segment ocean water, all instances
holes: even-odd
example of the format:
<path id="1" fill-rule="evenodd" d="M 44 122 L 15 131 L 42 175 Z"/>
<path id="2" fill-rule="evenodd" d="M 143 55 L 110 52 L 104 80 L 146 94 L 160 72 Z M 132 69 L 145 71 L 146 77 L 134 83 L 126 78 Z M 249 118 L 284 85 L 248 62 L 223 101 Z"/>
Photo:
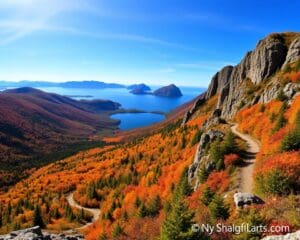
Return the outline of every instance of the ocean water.
<path id="1" fill-rule="evenodd" d="M 127 109 L 135 109 L 152 112 L 153 111 L 168 112 L 185 103 L 193 99 L 200 94 L 206 90 L 203 88 L 181 87 L 180 88 L 184 96 L 177 98 L 168 98 L 158 97 L 151 95 L 134 95 L 130 93 L 128 89 L 122 88 L 93 89 L 70 88 L 48 87 L 50 88 L 39 88 L 44 91 L 55 93 L 66 96 L 69 96 L 75 99 L 105 99 L 114 101 L 120 103 L 122 108 Z M 151 124 L 156 123 L 164 119 L 164 115 L 155 114 L 151 113 L 123 113 L 121 114 L 116 114 L 112 115 L 112 119 L 113 118 L 121 120 L 120 129 L 124 130 L 151 125 Z M 159 87 L 152 87 L 152 90 L 154 90 Z"/>

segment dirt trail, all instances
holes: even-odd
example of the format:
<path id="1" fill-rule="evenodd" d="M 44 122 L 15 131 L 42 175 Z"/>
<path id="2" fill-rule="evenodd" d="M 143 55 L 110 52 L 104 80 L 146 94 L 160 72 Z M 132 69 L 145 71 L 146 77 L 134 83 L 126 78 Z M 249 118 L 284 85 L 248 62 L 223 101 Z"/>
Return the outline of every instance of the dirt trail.
<path id="1" fill-rule="evenodd" d="M 75 202 L 73 195 L 73 193 L 70 194 L 66 197 L 68 198 L 66 198 L 70 206 L 75 208 L 82 209 L 92 214 L 93 216 L 92 221 L 88 223 L 87 223 L 79 228 L 77 229 L 82 229 L 89 226 L 90 225 L 96 221 L 97 221 L 100 215 L 100 209 L 94 208 L 87 208 L 82 206 Z"/>
<path id="2" fill-rule="evenodd" d="M 248 146 L 244 158 L 244 164 L 241 169 L 240 174 L 239 191 L 247 193 L 252 193 L 253 185 L 253 178 L 254 166 L 256 155 L 259 152 L 260 148 L 259 142 L 250 136 L 242 133 L 237 130 L 237 124 L 233 126 L 232 125 L 231 129 L 233 133 L 245 141 L 246 141 Z"/>

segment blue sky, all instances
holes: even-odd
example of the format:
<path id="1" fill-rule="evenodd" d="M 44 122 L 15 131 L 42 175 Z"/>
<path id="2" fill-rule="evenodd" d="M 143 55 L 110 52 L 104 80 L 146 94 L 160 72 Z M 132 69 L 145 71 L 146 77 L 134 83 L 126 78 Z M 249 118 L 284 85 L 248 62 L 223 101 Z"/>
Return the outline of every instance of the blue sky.
<path id="1" fill-rule="evenodd" d="M 143 82 L 154 85 L 162 85 L 172 83 L 179 85 L 201 86 L 207 86 L 212 75 L 220 68 L 225 65 L 238 63 L 246 52 L 254 48 L 258 40 L 271 32 L 292 31 L 300 31 L 300 19 L 299 15 L 300 1 L 256 0 L 249 1 L 215 0 L 103 0 L 0 0 L 0 79 L 14 81 L 27 79 L 32 80 L 60 81 L 77 80 L 96 80 L 108 82 L 130 83 Z"/>

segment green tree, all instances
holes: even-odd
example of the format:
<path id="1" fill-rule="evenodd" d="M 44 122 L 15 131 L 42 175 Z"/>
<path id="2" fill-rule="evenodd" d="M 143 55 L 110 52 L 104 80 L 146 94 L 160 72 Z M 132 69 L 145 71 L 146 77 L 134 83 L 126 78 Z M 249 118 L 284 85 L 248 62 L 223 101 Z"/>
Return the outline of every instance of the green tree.
<path id="1" fill-rule="evenodd" d="M 227 133 L 224 140 L 223 145 L 223 155 L 224 153 L 223 158 L 225 154 L 233 153 L 237 153 L 238 151 L 238 147 L 237 143 L 235 139 L 235 136 L 232 131 L 231 131 Z"/>
<path id="2" fill-rule="evenodd" d="M 210 171 L 204 166 L 202 166 L 199 171 L 198 176 L 200 183 L 202 183 L 206 181 L 210 173 Z"/>
<path id="3" fill-rule="evenodd" d="M 294 151 L 292 150 L 298 151 L 300 148 L 300 111 L 298 111 L 296 116 L 295 123 L 296 127 L 290 131 L 288 133 L 283 139 L 281 145 L 281 151 Z"/>
<path id="4" fill-rule="evenodd" d="M 215 165 L 217 170 L 220 170 L 224 168 L 224 148 L 219 138 L 218 140 L 217 140 L 211 144 L 210 150 L 209 153 L 210 157 Z"/>
<path id="5" fill-rule="evenodd" d="M 285 102 L 284 101 L 279 111 L 279 114 L 276 121 L 274 128 L 272 130 L 273 134 L 274 133 L 276 132 L 286 124 L 286 120 L 284 116 L 284 113 L 287 106 L 287 103 Z"/>
<path id="6" fill-rule="evenodd" d="M 161 200 L 159 196 L 160 195 L 156 195 L 150 202 L 148 208 L 148 214 L 150 217 L 154 217 L 159 213 L 161 206 Z"/>
<path id="7" fill-rule="evenodd" d="M 69 221 L 72 221 L 74 218 L 74 214 L 71 207 L 70 207 L 68 203 L 65 208 L 65 215 Z"/>
<path id="8" fill-rule="evenodd" d="M 180 185 L 180 190 L 184 196 L 186 196 L 190 195 L 193 191 L 193 190 L 191 186 L 188 181 L 188 168 L 186 167 L 183 171 L 180 177 L 180 181 L 179 179 Z"/>
<path id="9" fill-rule="evenodd" d="M 119 237 L 123 232 L 123 229 L 119 223 L 117 223 L 113 229 L 112 236 L 115 238 Z"/>
<path id="10" fill-rule="evenodd" d="M 138 210 L 138 217 L 143 218 L 147 216 L 148 215 L 148 211 L 144 203 L 145 202 L 142 202 L 140 208 Z"/>
<path id="11" fill-rule="evenodd" d="M 34 209 L 33 218 L 33 226 L 40 226 L 41 228 L 45 227 L 45 226 L 41 213 L 40 207 L 37 204 Z"/>
<path id="12" fill-rule="evenodd" d="M 191 142 L 191 146 L 193 146 L 199 142 L 203 133 L 204 132 L 200 129 L 199 128 L 193 137 Z"/>
<path id="13" fill-rule="evenodd" d="M 102 233 L 99 238 L 99 240 L 107 240 L 108 239 L 106 233 Z"/>
<path id="14" fill-rule="evenodd" d="M 134 204 L 135 208 L 139 208 L 141 204 L 141 201 L 139 197 L 136 197 Z"/>
<path id="15" fill-rule="evenodd" d="M 283 89 L 281 88 L 278 93 L 276 99 L 276 100 L 280 101 L 284 101 L 288 98 L 287 97 L 284 93 Z"/>
<path id="16" fill-rule="evenodd" d="M 161 240 L 185 240 L 194 239 L 198 233 L 193 232 L 191 227 L 193 223 L 194 213 L 190 211 L 186 202 L 184 198 L 185 196 L 185 190 L 183 189 L 185 184 L 183 184 L 183 178 L 181 178 L 179 183 L 176 188 L 173 195 L 173 199 L 171 205 L 171 210 L 167 215 L 162 225 L 161 232 Z M 183 172 L 182 177 L 186 174 Z"/>
<path id="17" fill-rule="evenodd" d="M 200 199 L 203 204 L 207 206 L 210 204 L 215 194 L 211 189 L 212 188 L 206 187 L 204 190 Z"/>
<path id="18" fill-rule="evenodd" d="M 89 199 L 93 199 L 97 197 L 96 186 L 94 182 L 93 182 L 89 184 L 87 190 L 87 195 Z"/>
<path id="19" fill-rule="evenodd" d="M 215 195 L 212 200 L 208 207 L 209 207 L 209 209 L 211 214 L 214 219 L 222 219 L 226 220 L 229 216 L 229 207 L 224 203 L 224 199 L 220 196 L 216 194 Z"/>
<path id="20" fill-rule="evenodd" d="M 289 178 L 279 169 L 274 169 L 266 174 L 257 176 L 257 180 L 258 186 L 264 193 L 279 194 L 285 194 L 289 192 L 292 188 L 292 184 Z"/>

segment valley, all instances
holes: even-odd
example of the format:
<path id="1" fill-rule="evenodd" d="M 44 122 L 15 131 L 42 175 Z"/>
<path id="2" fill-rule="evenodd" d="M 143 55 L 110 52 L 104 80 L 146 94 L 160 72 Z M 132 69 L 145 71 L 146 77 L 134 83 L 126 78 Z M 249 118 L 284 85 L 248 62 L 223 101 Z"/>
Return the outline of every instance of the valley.
<path id="1" fill-rule="evenodd" d="M 300 227 L 299 213 L 295 210 L 300 205 L 300 142 L 300 74 L 300 34 L 296 32 L 270 34 L 259 41 L 255 49 L 249 53 L 235 66 L 226 66 L 213 76 L 206 92 L 176 108 L 167 115 L 165 120 L 148 127 L 107 135 L 99 140 L 99 144 L 46 164 L 36 169 L 0 195 L 0 234 L 39 225 L 47 231 L 58 233 L 68 230 L 76 230 L 88 240 L 121 239 L 143 240 L 154 239 L 169 240 L 204 239 L 221 240 L 262 239 L 271 235 L 284 235 L 292 231 L 297 238 Z M 117 111 L 119 106 L 116 102 L 79 101 L 30 89 L 0 93 L 5 97 L 1 102 L 11 101 L 12 110 L 2 107 L 1 123 L 6 121 L 9 126 L 2 134 L 27 147 L 34 145 L 41 146 L 52 152 L 56 147 L 75 140 L 95 134 L 102 130 L 115 130 L 118 124 L 107 117 L 108 110 L 103 111 L 103 105 Z M 211 233 L 192 231 L 191 226 L 196 223 L 235 225 L 247 224 L 251 226 L 263 225 L 270 229 L 274 226 L 285 226 L 289 228 L 275 232 L 242 232 L 238 234 L 223 231 Z M 16 143 L 1 147 L 10 147 L 16 156 L 19 152 Z M 34 91 L 34 97 L 39 99 L 33 103 L 32 97 L 26 96 L 26 91 Z M 241 204 L 234 201 L 238 192 L 243 196 Z M 35 133 L 34 144 L 28 141 L 28 136 Z M 24 106 L 29 114 L 23 113 Z M 1 160 L 9 162 L 11 158 Z"/>

